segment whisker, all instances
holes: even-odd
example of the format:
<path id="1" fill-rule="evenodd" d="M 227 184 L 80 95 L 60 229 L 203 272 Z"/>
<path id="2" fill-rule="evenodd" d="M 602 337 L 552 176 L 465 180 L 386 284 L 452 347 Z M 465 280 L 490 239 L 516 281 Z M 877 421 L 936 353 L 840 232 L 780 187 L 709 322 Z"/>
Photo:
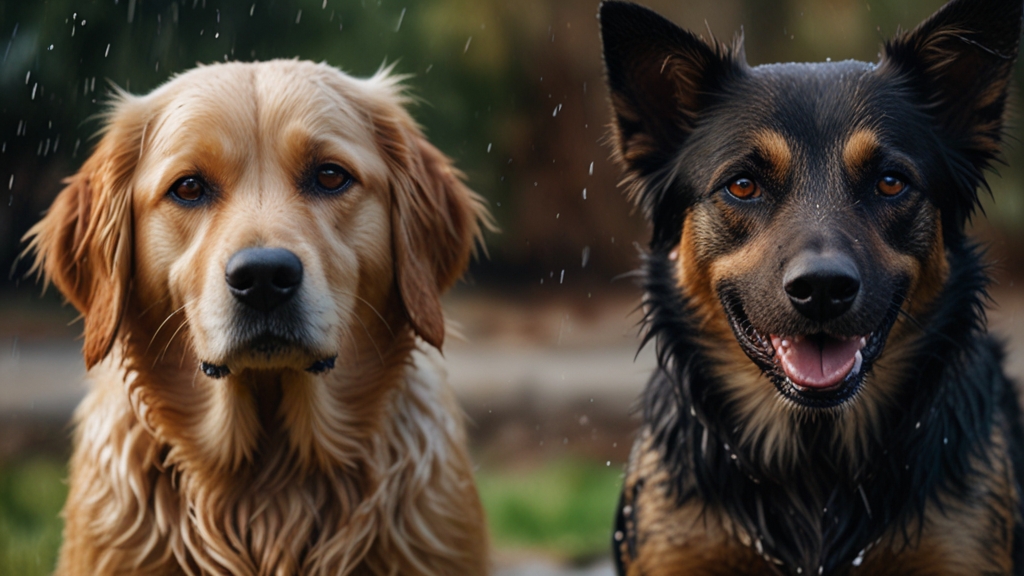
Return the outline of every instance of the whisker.
<path id="1" fill-rule="evenodd" d="M 354 293 L 348 292 L 341 292 L 341 293 L 352 297 L 365 304 L 381 321 L 388 330 L 392 337 L 396 336 L 389 324 L 375 307 L 365 299 Z M 364 331 L 366 328 L 364 325 Z"/>
<path id="2" fill-rule="evenodd" d="M 169 339 L 161 352 L 154 361 L 153 366 L 154 368 L 156 365 L 156 363 L 163 359 L 164 356 L 169 348 L 170 345 L 181 330 L 183 328 L 188 324 L 187 320 L 183 320 L 182 322 Z"/>
<path id="3" fill-rule="evenodd" d="M 353 315 L 366 333 L 378 356 L 381 362 L 382 366 L 386 365 L 385 361 L 381 352 L 374 339 L 367 328 L 358 315 Z"/>
<path id="4" fill-rule="evenodd" d="M 155 340 L 155 339 L 162 329 L 171 318 L 175 315 L 182 311 L 188 304 L 188 301 L 179 308 L 170 313 L 160 325 L 154 332 L 149 343 L 144 353 L 148 354 L 151 347 Z"/>
<path id="5" fill-rule="evenodd" d="M 141 311 L 141 315 L 148 313 L 151 309 L 164 302 L 168 300 L 172 297 L 168 294 L 163 297 L 159 298 L 151 304 Z"/>

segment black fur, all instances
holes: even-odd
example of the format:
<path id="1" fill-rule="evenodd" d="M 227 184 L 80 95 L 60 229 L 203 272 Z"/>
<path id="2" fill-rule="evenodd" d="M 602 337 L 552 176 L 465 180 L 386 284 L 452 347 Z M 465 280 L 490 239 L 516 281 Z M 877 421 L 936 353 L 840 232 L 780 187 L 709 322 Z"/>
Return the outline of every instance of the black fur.
<path id="1" fill-rule="evenodd" d="M 914 31 L 888 42 L 880 64 L 784 65 L 748 68 L 739 45 L 733 48 L 705 42 L 642 7 L 621 2 L 603 2 L 601 17 L 606 69 L 613 100 L 615 144 L 633 196 L 654 225 L 644 269 L 646 343 L 655 343 L 659 365 L 643 396 L 643 420 L 673 479 L 676 504 L 697 501 L 724 511 L 759 541 L 766 555 L 780 562 L 783 573 L 829 574 L 842 569 L 886 534 L 898 540 L 885 545 L 914 545 L 920 535 L 914 528 L 929 504 L 941 505 L 938 497 L 966 498 L 988 454 L 991 430 L 1000 428 L 1007 439 L 1015 478 L 1024 478 L 1024 430 L 1014 385 L 1002 374 L 1002 347 L 986 334 L 984 308 L 988 278 L 978 249 L 966 238 L 963 228 L 978 204 L 977 189 L 986 185 L 983 172 L 997 156 L 1010 71 L 1017 51 L 1023 10 L 1021 0 L 954 0 Z M 911 373 L 902 383 L 879 436 L 870 438 L 869 457 L 850 463 L 832 446 L 827 413 L 805 419 L 799 428 L 802 443 L 815 458 L 788 472 L 763 466 L 758 445 L 739 447 L 736 417 L 701 348 L 703 333 L 692 302 L 680 290 L 671 253 L 680 242 L 685 214 L 710 193 L 701 187 L 718 158 L 732 154 L 734 135 L 751 123 L 767 122 L 784 133 L 794 126 L 772 118 L 816 118 L 826 125 L 816 133 L 823 147 L 872 113 L 900 115 L 896 128 L 882 128 L 882 140 L 899 141 L 909 133 L 915 142 L 898 142 L 917 164 L 923 201 L 938 207 L 950 273 L 927 318 L 908 318 L 917 325 Z M 911 233 L 915 222 L 900 214 L 889 214 L 891 229 L 883 232 L 887 242 L 905 254 L 925 254 L 931 246 Z M 623 575 L 622 546 L 635 558 L 634 510 L 619 505 L 614 546 L 619 573 Z M 1013 531 L 1015 574 L 1024 574 L 1024 535 L 1019 508 Z M 741 234 L 701 248 L 714 257 L 745 241 Z M 822 112 L 822 102 L 839 103 Z M 847 187 L 858 185 L 832 176 Z M 805 89 L 821 81 L 820 90 Z"/>

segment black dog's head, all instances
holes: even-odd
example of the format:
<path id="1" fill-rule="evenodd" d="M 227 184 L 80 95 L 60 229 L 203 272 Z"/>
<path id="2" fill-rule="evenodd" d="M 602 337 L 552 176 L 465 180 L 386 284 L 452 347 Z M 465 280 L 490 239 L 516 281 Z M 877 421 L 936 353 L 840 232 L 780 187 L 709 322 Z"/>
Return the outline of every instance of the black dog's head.
<path id="1" fill-rule="evenodd" d="M 998 154 L 1007 91 L 1021 28 L 1022 0 L 954 0 L 919 27 L 888 42 L 879 64 L 852 62 L 747 66 L 739 43 L 732 48 L 702 40 L 641 6 L 619 2 L 603 2 L 600 12 L 605 61 L 613 108 L 613 143 L 630 191 L 653 225 L 652 258 L 668 262 L 676 289 L 697 320 L 703 346 L 726 373 L 757 372 L 755 379 L 729 375 L 737 387 L 764 387 L 764 373 L 790 405 L 813 409 L 841 406 L 872 386 L 883 396 L 891 384 L 864 384 L 879 360 L 912 332 L 908 324 L 926 319 L 949 274 L 948 251 L 964 245 L 964 225 L 976 206 L 983 170 Z M 751 403 L 765 398 L 762 392 L 740 391 Z"/>

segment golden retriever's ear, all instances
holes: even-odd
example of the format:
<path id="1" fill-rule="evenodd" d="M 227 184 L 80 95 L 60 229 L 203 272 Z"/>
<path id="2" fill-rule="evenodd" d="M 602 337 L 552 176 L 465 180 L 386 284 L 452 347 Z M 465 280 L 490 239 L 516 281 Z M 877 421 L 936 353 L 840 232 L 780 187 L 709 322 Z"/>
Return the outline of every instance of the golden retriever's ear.
<path id="1" fill-rule="evenodd" d="M 490 223 L 489 217 L 480 198 L 463 184 L 461 175 L 446 156 L 426 140 L 410 118 L 403 116 L 385 126 L 378 126 L 378 135 L 392 165 L 394 179 L 392 189 L 392 229 L 396 282 L 412 328 L 424 340 L 440 350 L 444 340 L 445 326 L 440 297 L 464 272 L 476 239 L 480 237 L 480 222 Z"/>
<path id="2" fill-rule="evenodd" d="M 86 366 L 90 368 L 107 356 L 115 340 L 127 300 L 131 275 L 132 213 L 129 181 L 138 157 L 139 138 L 135 131 L 112 123 L 96 150 L 76 174 L 64 181 L 66 185 L 43 218 L 24 237 L 30 242 L 26 251 L 35 253 L 36 261 L 31 271 L 42 274 L 45 282 L 52 282 L 84 316 L 84 335 L 83 354 Z"/>

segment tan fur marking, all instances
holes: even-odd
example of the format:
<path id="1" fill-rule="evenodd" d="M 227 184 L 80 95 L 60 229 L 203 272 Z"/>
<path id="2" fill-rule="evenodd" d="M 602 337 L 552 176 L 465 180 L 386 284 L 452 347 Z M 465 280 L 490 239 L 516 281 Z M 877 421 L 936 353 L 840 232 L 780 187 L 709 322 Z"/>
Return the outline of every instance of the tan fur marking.
<path id="1" fill-rule="evenodd" d="M 1013 526 L 1019 497 L 1016 493 L 1006 439 L 998 423 L 993 429 L 986 463 L 976 457 L 971 460 L 974 468 L 979 471 L 965 498 L 941 495 L 941 507 L 932 502 L 927 506 L 920 540 L 913 540 L 904 548 L 903 533 L 891 533 L 882 538 L 880 547 L 868 553 L 862 566 L 851 571 L 851 575 L 903 576 L 908 575 L 945 575 L 1010 574 L 1012 569 Z"/>
<path id="2" fill-rule="evenodd" d="M 694 574 L 713 576 L 731 576 L 737 574 L 762 575 L 774 574 L 769 565 L 756 551 L 756 543 L 725 516 L 694 501 L 679 508 L 670 489 L 674 480 L 662 465 L 661 455 L 654 447 L 646 431 L 635 447 L 625 485 L 627 496 L 639 482 L 642 486 L 635 501 L 627 499 L 627 503 L 635 510 L 636 524 L 631 528 L 636 531 L 637 559 L 626 557 L 627 576 L 683 576 Z"/>
<path id="3" fill-rule="evenodd" d="M 861 128 L 855 131 L 846 142 L 843 151 L 843 161 L 848 175 L 857 175 L 871 159 L 878 147 L 878 140 L 877 136 L 873 131 Z"/>
<path id="4" fill-rule="evenodd" d="M 753 145 L 771 166 L 770 172 L 773 178 L 780 181 L 785 179 L 791 171 L 793 154 L 786 138 L 774 130 L 762 130 L 753 135 Z"/>

